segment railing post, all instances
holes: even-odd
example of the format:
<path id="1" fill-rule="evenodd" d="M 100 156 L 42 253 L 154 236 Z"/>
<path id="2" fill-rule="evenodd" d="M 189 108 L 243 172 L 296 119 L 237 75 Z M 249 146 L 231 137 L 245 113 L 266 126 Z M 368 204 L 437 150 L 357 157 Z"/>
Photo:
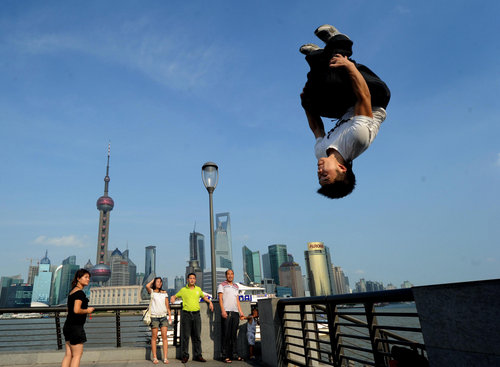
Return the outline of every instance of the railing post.
<path id="1" fill-rule="evenodd" d="M 278 354 L 277 362 L 279 367 L 288 366 L 288 356 L 286 350 L 285 319 L 285 306 L 280 306 L 279 301 L 276 305 L 277 308 L 275 312 L 278 317 L 279 323 L 278 329 L 276 335 L 276 350 Z"/>
<path id="2" fill-rule="evenodd" d="M 173 346 L 178 346 L 178 337 L 177 333 L 178 329 L 178 324 L 179 320 L 178 319 L 179 313 L 179 309 L 175 308 L 177 309 L 174 309 L 174 317 L 173 328 L 174 326 L 173 335 Z"/>
<path id="3" fill-rule="evenodd" d="M 121 335 L 120 314 L 120 310 L 116 310 L 115 312 L 116 324 L 116 344 L 117 348 L 121 347 Z"/>
<path id="4" fill-rule="evenodd" d="M 376 317 L 373 315 L 374 311 L 374 303 L 366 303 L 364 304 L 367 322 L 367 325 L 369 333 L 375 365 L 378 367 L 385 367 L 385 360 L 384 356 L 380 353 L 379 346 L 377 340 L 380 339 L 380 332 L 375 327 L 377 323 Z"/>
<path id="5" fill-rule="evenodd" d="M 60 351 L 62 348 L 62 338 L 61 333 L 60 318 L 60 314 L 59 312 L 55 312 L 55 320 L 56 330 L 57 346 Z"/>
<path id="6" fill-rule="evenodd" d="M 305 322 L 305 306 L 306 305 L 302 304 L 299 307 L 300 313 L 300 317 L 302 329 L 302 334 L 304 346 L 304 350 L 305 364 L 307 366 L 309 366 L 309 360 L 310 362 L 309 355 L 309 351 L 307 337 L 307 326 Z"/>
<path id="7" fill-rule="evenodd" d="M 334 366 L 341 366 L 343 353 L 343 348 L 339 345 L 341 345 L 340 328 L 338 324 L 339 319 L 337 313 L 337 303 L 327 303 L 326 307 L 328 322 L 330 341 L 330 345 L 333 361 Z"/>

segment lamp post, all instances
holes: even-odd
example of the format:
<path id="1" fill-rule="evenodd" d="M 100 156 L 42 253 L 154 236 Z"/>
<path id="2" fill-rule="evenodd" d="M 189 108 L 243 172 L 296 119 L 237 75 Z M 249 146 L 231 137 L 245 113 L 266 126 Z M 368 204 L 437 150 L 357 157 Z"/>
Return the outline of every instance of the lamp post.
<path id="1" fill-rule="evenodd" d="M 215 163 L 211 162 L 206 162 L 202 167 L 202 178 L 204 185 L 207 190 L 209 194 L 210 227 L 211 258 L 212 278 L 212 297 L 213 299 L 217 298 L 216 289 L 216 270 L 215 247 L 214 234 L 213 211 L 213 193 L 216 187 L 218 180 L 218 167 Z"/>

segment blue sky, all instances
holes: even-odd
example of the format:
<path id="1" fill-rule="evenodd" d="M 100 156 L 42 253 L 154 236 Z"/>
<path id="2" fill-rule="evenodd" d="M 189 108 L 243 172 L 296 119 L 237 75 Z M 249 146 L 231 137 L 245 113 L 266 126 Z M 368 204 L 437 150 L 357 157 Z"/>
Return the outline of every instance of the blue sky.
<path id="1" fill-rule="evenodd" d="M 399 285 L 406 279 L 418 285 L 497 278 L 500 274 L 500 138 L 497 100 L 500 93 L 500 52 L 497 21 L 500 5 L 496 2 L 445 1 L 426 4 L 409 1 L 264 1 L 238 2 L 228 1 L 106 1 L 67 2 L 1 1 L 0 10 L 0 220 L 1 275 L 27 274 L 29 260 L 42 258 L 46 248 L 53 263 L 75 254 L 80 265 L 95 260 L 98 220 L 95 202 L 103 193 L 107 145 L 111 141 L 110 195 L 116 203 L 111 215 L 109 248 L 128 249 L 139 270 L 144 270 L 144 246 L 157 245 L 158 274 L 172 278 L 185 272 L 189 233 L 194 227 L 206 236 L 209 255 L 208 195 L 201 181 L 201 165 L 210 160 L 220 166 L 219 183 L 214 194 L 214 212 L 231 212 L 236 280 L 241 280 L 241 246 L 266 253 L 268 244 L 284 243 L 305 271 L 303 254 L 308 241 L 322 241 L 330 248 L 333 262 L 343 268 L 352 285 L 361 278 Z M 298 49 L 303 43 L 321 43 L 312 32 L 323 23 L 331 23 L 354 40 L 354 59 L 370 67 L 390 86 L 392 95 L 387 118 L 371 148 L 354 162 L 358 185 L 351 197 L 333 202 L 316 195 L 314 141 L 298 99 L 309 68 Z"/>

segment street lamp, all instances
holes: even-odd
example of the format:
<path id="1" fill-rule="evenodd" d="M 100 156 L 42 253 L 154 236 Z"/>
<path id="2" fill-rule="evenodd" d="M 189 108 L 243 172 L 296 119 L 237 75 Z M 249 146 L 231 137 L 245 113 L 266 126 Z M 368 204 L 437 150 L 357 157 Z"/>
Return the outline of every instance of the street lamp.
<path id="1" fill-rule="evenodd" d="M 212 297 L 213 299 L 217 298 L 216 289 L 216 271 L 215 248 L 214 234 L 213 211 L 213 193 L 216 187 L 218 180 L 218 167 L 215 163 L 211 162 L 206 162 L 202 167 L 202 177 L 203 183 L 209 194 L 210 227 L 211 258 L 212 278 Z"/>

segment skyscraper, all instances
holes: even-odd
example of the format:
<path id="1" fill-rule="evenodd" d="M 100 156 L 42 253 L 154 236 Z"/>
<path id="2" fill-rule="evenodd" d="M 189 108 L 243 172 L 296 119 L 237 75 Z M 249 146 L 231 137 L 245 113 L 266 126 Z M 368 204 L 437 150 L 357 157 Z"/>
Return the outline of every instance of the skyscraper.
<path id="1" fill-rule="evenodd" d="M 258 251 L 252 252 L 247 246 L 243 246 L 242 250 L 243 254 L 243 273 L 244 283 L 248 284 L 253 283 L 260 284 L 262 279 L 261 263 L 260 258 L 260 252 Z"/>
<path id="2" fill-rule="evenodd" d="M 111 276 L 109 282 L 109 286 L 125 286 L 132 285 L 135 283 L 130 283 L 131 279 L 130 269 L 128 257 L 123 254 L 117 247 L 112 253 L 110 257 Z M 128 249 L 126 254 L 128 255 Z"/>
<path id="3" fill-rule="evenodd" d="M 180 289 L 186 285 L 183 276 L 176 276 L 174 280 L 174 285 L 175 293 L 177 293 Z"/>
<path id="4" fill-rule="evenodd" d="M 80 268 L 76 263 L 76 256 L 73 255 L 63 260 L 59 280 L 58 278 L 59 284 L 59 290 L 58 295 L 57 304 L 67 304 L 67 297 L 72 288 L 71 287 L 71 283 L 75 274 Z"/>
<path id="5" fill-rule="evenodd" d="M 286 245 L 282 244 L 275 244 L 268 246 L 269 260 L 270 264 L 271 276 L 274 280 L 277 285 L 281 285 L 279 275 L 279 267 L 284 263 L 288 261 L 288 256 L 287 249 Z"/>
<path id="6" fill-rule="evenodd" d="M 50 294 L 52 282 L 52 273 L 50 270 L 50 261 L 47 256 L 47 250 L 43 259 L 42 258 L 39 264 L 39 270 L 37 275 L 35 276 L 33 286 L 33 290 L 31 302 L 34 303 L 42 303 L 46 305 L 50 305 Z"/>
<path id="7" fill-rule="evenodd" d="M 109 174 L 110 146 L 108 144 L 106 175 L 104 179 L 105 184 L 104 189 L 104 195 L 97 200 L 96 206 L 100 213 L 98 233 L 98 239 L 96 261 L 96 265 L 91 269 L 92 281 L 103 284 L 107 282 L 111 275 L 111 270 L 109 266 L 108 251 L 109 225 L 110 213 L 114 206 L 114 202 L 112 198 L 108 196 L 108 188 L 110 179 Z"/>
<path id="8" fill-rule="evenodd" d="M 344 294 L 349 293 L 348 282 L 341 267 L 332 265 L 333 271 L 334 280 L 335 288 L 335 294 Z"/>
<path id="9" fill-rule="evenodd" d="M 227 211 L 226 213 L 222 213 L 216 214 L 215 246 L 216 264 L 216 268 L 232 269 L 232 243 L 231 234 L 230 215 Z"/>
<path id="10" fill-rule="evenodd" d="M 205 254 L 204 235 L 200 233 L 193 231 L 190 235 L 189 241 L 190 245 L 190 260 L 197 260 L 199 266 L 202 270 L 206 269 Z"/>
<path id="11" fill-rule="evenodd" d="M 304 253 L 309 284 L 310 295 L 313 296 L 330 295 L 334 294 L 334 290 L 332 266 L 328 247 L 324 246 L 323 242 L 308 242 L 308 249 Z"/>
<path id="12" fill-rule="evenodd" d="M 143 288 L 141 292 L 141 299 L 150 299 L 149 294 L 144 286 L 156 277 L 156 246 L 147 246 L 145 249 L 145 274 L 143 280 L 143 285 L 142 283 Z"/>
<path id="13" fill-rule="evenodd" d="M 266 253 L 262 255 L 262 260 L 263 276 L 264 274 L 263 278 L 268 279 L 272 279 L 271 268 L 270 262 L 269 253 Z"/>
<path id="14" fill-rule="evenodd" d="M 288 287 L 292 288 L 292 297 L 304 297 L 305 294 L 302 275 L 300 265 L 294 262 L 286 262 L 281 264 L 279 270 L 280 278 L 280 282 L 281 286 Z"/>

